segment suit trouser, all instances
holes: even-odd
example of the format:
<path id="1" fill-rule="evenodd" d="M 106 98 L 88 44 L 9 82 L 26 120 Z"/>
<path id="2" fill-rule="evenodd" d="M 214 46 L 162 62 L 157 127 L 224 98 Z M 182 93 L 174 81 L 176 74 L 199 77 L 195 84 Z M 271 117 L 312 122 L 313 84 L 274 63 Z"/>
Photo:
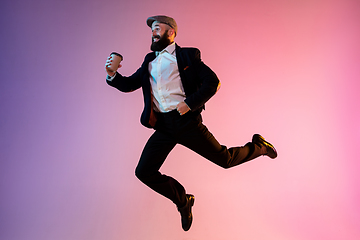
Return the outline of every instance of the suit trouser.
<path id="1" fill-rule="evenodd" d="M 202 119 L 199 112 L 189 112 L 182 116 L 175 110 L 168 113 L 158 113 L 155 131 L 149 139 L 144 148 L 135 172 L 136 175 L 142 182 L 155 191 L 173 201 L 179 207 L 185 205 L 186 201 L 186 192 L 184 188 L 178 181 L 171 177 L 160 173 L 159 170 L 169 153 L 174 148 L 176 144 L 180 144 L 190 149 L 214 163 L 224 168 L 229 168 L 251 160 L 261 155 L 260 147 L 250 142 L 242 147 L 238 147 L 228 148 L 220 144 L 202 123 Z"/>

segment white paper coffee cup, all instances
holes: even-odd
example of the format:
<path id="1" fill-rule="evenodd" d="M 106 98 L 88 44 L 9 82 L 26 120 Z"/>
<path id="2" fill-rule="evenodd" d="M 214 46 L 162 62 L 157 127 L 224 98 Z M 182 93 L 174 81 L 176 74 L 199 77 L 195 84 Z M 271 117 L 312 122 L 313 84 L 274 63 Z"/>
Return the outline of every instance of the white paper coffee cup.
<path id="1" fill-rule="evenodd" d="M 107 68 L 114 72 L 117 71 L 118 68 L 120 63 L 123 59 L 122 55 L 116 52 L 113 52 L 109 55 L 112 57 L 112 60 L 111 64 L 107 66 Z"/>

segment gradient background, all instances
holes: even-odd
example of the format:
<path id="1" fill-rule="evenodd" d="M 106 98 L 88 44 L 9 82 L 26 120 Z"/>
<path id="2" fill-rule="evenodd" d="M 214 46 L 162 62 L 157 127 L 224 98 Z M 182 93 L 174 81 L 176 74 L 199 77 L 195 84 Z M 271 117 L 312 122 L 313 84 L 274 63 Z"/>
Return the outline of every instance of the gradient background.
<path id="1" fill-rule="evenodd" d="M 288 0 L 216 1 L 194 0 L 171 1 L 57 0 L 14 0 L 1 3 L 0 140 L 0 240 L 142 240 L 177 239 L 236 240 L 240 239 L 279 240 L 360 239 L 360 177 L 359 173 L 360 119 L 360 0 Z M 166 14 L 175 18 L 179 27 L 176 42 L 181 46 L 195 46 L 201 50 L 203 61 L 214 70 L 222 82 L 222 87 L 216 96 L 209 101 L 203 114 L 204 122 L 220 142 L 228 146 L 242 145 L 251 139 L 253 133 L 261 133 L 276 146 L 280 156 L 274 161 L 264 157 L 229 170 L 224 170 L 181 146 L 176 147 L 162 167 L 162 172 L 175 177 L 196 197 L 193 225 L 189 232 L 183 232 L 180 225 L 180 216 L 172 203 L 149 189 L 135 178 L 134 171 L 142 149 L 152 131 L 141 126 L 139 120 L 143 105 L 141 90 L 127 95 L 106 85 L 104 66 L 108 53 L 118 51 L 124 55 L 122 73 L 129 76 L 139 67 L 150 46 L 151 32 L 145 23 L 147 16 Z"/>

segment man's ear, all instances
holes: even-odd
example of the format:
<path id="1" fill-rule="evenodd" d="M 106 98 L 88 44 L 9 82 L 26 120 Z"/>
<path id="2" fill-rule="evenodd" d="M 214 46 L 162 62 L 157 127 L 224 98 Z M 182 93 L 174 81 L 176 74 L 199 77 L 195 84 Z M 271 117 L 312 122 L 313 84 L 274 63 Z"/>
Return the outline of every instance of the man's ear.
<path id="1" fill-rule="evenodd" d="M 170 36 L 171 38 L 173 34 L 174 34 L 173 38 L 174 36 L 175 38 L 175 30 L 172 28 L 171 27 L 168 31 L 169 38 Z"/>

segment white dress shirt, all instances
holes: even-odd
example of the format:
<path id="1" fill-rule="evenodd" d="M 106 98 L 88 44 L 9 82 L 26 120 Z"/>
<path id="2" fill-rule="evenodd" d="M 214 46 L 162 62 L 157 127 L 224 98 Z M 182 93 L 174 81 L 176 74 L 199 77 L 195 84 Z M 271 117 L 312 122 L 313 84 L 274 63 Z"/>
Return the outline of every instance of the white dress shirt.
<path id="1" fill-rule="evenodd" d="M 149 64 L 150 81 L 152 89 L 153 98 L 154 106 L 154 110 L 160 112 L 167 112 L 171 111 L 175 109 L 179 103 L 184 101 L 186 97 L 185 94 L 180 77 L 176 58 L 175 43 L 172 43 L 160 52 L 156 52 L 157 57 L 151 62 Z"/>

